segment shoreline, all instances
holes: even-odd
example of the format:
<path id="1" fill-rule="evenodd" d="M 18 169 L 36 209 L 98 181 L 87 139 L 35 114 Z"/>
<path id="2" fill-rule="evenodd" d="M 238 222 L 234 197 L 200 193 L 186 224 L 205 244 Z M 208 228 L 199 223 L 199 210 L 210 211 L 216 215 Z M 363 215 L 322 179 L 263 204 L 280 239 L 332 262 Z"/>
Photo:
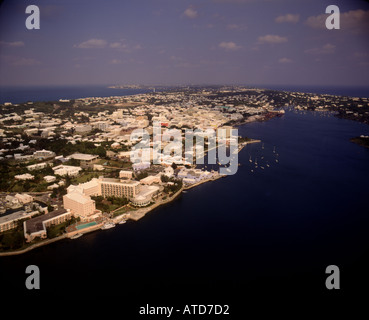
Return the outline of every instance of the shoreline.
<path id="1" fill-rule="evenodd" d="M 145 217 L 148 213 L 161 206 L 169 203 L 175 200 L 183 192 L 198 186 L 205 183 L 215 181 L 219 179 L 227 177 L 227 175 L 220 175 L 220 173 L 217 177 L 213 177 L 209 179 L 205 179 L 194 184 L 184 186 L 174 194 L 166 199 L 159 202 L 155 203 L 151 206 L 145 208 L 141 208 L 131 212 L 127 212 L 128 218 L 129 220 L 137 221 Z M 33 244 L 26 248 L 18 250 L 4 252 L 0 252 L 0 257 L 7 256 L 19 255 L 28 252 L 32 250 L 49 244 L 57 241 L 65 239 L 69 239 L 73 234 L 78 233 L 85 234 L 96 231 L 100 229 L 101 225 L 98 225 L 91 227 L 84 231 L 80 230 L 74 232 L 62 234 L 61 236 L 51 239 L 42 240 L 41 242 Z M 260 143 L 262 141 L 257 139 L 252 139 L 252 140 L 244 142 L 238 147 L 237 154 L 248 144 L 256 143 Z M 122 220 L 119 216 L 110 219 L 115 223 L 117 223 Z"/>

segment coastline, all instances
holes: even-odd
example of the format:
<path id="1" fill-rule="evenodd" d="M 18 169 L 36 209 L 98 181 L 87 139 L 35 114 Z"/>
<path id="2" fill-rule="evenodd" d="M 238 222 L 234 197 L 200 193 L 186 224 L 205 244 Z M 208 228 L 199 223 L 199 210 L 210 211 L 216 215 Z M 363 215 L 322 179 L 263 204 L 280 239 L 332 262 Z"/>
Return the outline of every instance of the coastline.
<path id="1" fill-rule="evenodd" d="M 218 179 L 227 177 L 227 175 L 220 175 L 207 179 L 202 180 L 194 184 L 184 186 L 169 198 L 157 202 L 151 206 L 145 208 L 141 208 L 137 210 L 126 213 L 129 220 L 137 221 L 144 217 L 147 214 L 157 208 L 173 201 L 184 191 L 191 189 L 205 183 L 218 180 Z M 17 250 L 5 252 L 0 252 L 0 257 L 5 256 L 9 256 L 22 254 L 30 251 L 39 247 L 44 246 L 57 241 L 65 239 L 70 239 L 73 235 L 77 233 L 86 234 L 100 229 L 101 223 L 85 230 L 81 230 L 68 233 L 66 233 L 56 238 L 43 240 L 24 249 Z M 262 141 L 257 139 L 253 139 L 245 142 L 239 145 L 237 152 L 238 153 L 248 144 L 255 143 L 259 143 Z M 120 216 L 110 219 L 115 223 L 121 222 Z"/>
<path id="2" fill-rule="evenodd" d="M 64 234 L 60 236 L 55 238 L 44 240 L 38 243 L 36 243 L 24 249 L 17 250 L 6 252 L 0 252 L 0 257 L 5 256 L 19 255 L 30 251 L 36 248 L 64 239 L 69 237 L 68 236 L 67 234 Z"/>

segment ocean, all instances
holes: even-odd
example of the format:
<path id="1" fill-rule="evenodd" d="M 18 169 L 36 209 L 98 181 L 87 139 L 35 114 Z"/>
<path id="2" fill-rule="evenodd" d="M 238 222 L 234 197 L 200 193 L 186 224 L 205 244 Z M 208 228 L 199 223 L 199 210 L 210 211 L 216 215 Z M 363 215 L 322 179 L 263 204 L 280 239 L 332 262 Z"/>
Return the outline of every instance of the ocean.
<path id="1" fill-rule="evenodd" d="M 14 104 L 18 103 L 22 103 L 30 101 L 34 102 L 39 101 L 57 101 L 60 99 L 74 99 L 90 97 L 99 97 L 120 96 L 131 95 L 150 92 L 152 90 L 142 89 L 120 89 L 108 88 L 108 86 L 36 86 L 34 87 L 0 87 L 0 103 L 10 102 Z"/>
<path id="2" fill-rule="evenodd" d="M 276 299 L 286 294 L 299 297 L 329 297 L 330 292 L 325 287 L 327 265 L 337 265 L 341 271 L 342 294 L 346 296 L 355 293 L 369 284 L 369 278 L 365 273 L 369 266 L 369 213 L 369 150 L 350 142 L 350 138 L 363 134 L 369 136 L 369 126 L 349 120 L 339 119 L 328 113 L 310 112 L 299 112 L 288 110 L 284 116 L 265 122 L 250 123 L 240 126 L 239 133 L 250 138 L 261 139 L 263 143 L 247 145 L 239 154 L 240 165 L 236 174 L 193 188 L 168 205 L 156 209 L 138 222 L 129 222 L 111 229 L 87 234 L 76 240 L 63 240 L 18 256 L 0 257 L 0 281 L 2 290 L 12 296 L 42 299 L 65 299 L 71 301 L 113 301 L 119 303 L 121 313 L 137 314 L 138 306 L 148 303 L 228 304 L 234 313 L 243 312 L 245 305 L 252 304 L 253 299 L 270 297 Z M 25 289 L 25 268 L 31 264 L 39 265 L 41 276 L 41 289 L 36 293 Z"/>
<path id="3" fill-rule="evenodd" d="M 53 86 L 17 87 L 0 87 L 0 103 L 10 102 L 14 104 L 30 101 L 34 102 L 39 101 L 56 101 L 60 99 L 75 99 L 89 97 L 101 97 L 118 96 L 131 95 L 149 92 L 152 90 L 142 89 L 118 89 L 108 88 L 107 84 L 106 86 Z M 357 97 L 365 97 L 369 98 L 369 87 L 323 87 L 301 86 L 287 86 L 261 85 L 258 87 L 267 89 L 278 90 L 293 91 L 309 93 L 339 95 Z"/>

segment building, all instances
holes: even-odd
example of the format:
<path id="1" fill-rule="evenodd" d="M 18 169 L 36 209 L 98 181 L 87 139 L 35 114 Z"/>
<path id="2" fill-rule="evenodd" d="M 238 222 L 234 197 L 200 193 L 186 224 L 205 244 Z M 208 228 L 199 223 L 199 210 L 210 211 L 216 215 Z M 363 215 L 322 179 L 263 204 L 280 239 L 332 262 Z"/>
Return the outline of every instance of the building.
<path id="1" fill-rule="evenodd" d="M 28 165 L 27 168 L 29 171 L 40 170 L 45 168 L 49 165 L 45 162 L 36 164 L 30 165 Z"/>
<path id="2" fill-rule="evenodd" d="M 82 169 L 81 167 L 74 166 L 60 165 L 53 168 L 54 172 L 55 175 L 66 176 L 77 176 Z"/>
<path id="3" fill-rule="evenodd" d="M 50 183 L 56 181 L 56 177 L 54 176 L 47 175 L 49 176 L 44 176 L 44 180 L 48 183 Z"/>
<path id="4" fill-rule="evenodd" d="M 28 218 L 34 215 L 39 214 L 39 211 L 33 211 L 28 213 L 22 210 L 3 216 L 0 217 L 0 232 L 3 232 L 17 227 L 17 222 L 20 220 Z"/>
<path id="5" fill-rule="evenodd" d="M 42 149 L 44 150 L 39 150 L 33 153 L 33 157 L 37 159 L 41 159 L 52 158 L 56 156 L 56 154 L 54 152 L 46 150 Z"/>
<path id="6" fill-rule="evenodd" d="M 65 209 L 69 209 L 75 216 L 79 216 L 83 220 L 85 220 L 96 213 L 95 201 L 91 200 L 90 196 L 82 194 L 77 188 L 63 196 L 63 204 Z"/>
<path id="7" fill-rule="evenodd" d="M 159 175 L 152 176 L 148 176 L 140 180 L 140 183 L 146 185 L 150 185 L 154 183 L 160 183 L 161 181 L 161 174 L 157 174 Z"/>
<path id="8" fill-rule="evenodd" d="M 96 196 L 101 195 L 101 188 L 99 179 L 94 178 L 86 183 L 82 183 L 77 186 L 75 185 L 70 185 L 67 189 L 67 194 L 76 190 L 81 193 L 88 196 Z"/>
<path id="9" fill-rule="evenodd" d="M 97 161 L 98 157 L 98 155 L 85 154 L 79 153 L 75 153 L 71 155 L 70 154 L 69 158 L 74 159 L 80 162 L 80 166 L 83 168 L 93 167 L 94 163 Z"/>
<path id="10" fill-rule="evenodd" d="M 33 180 L 34 178 L 34 176 L 28 173 L 20 175 L 16 175 L 13 177 L 17 180 Z"/>
<path id="11" fill-rule="evenodd" d="M 33 197 L 27 194 L 23 193 L 24 194 L 17 194 L 14 196 L 20 203 L 24 204 L 29 203 L 33 201 Z"/>
<path id="12" fill-rule="evenodd" d="M 150 162 L 139 162 L 141 163 L 136 163 L 132 164 L 132 169 L 133 167 L 134 171 L 138 171 L 146 169 L 150 167 Z"/>
<path id="13" fill-rule="evenodd" d="M 60 209 L 51 212 L 44 215 L 40 216 L 24 221 L 23 225 L 24 227 L 24 234 L 26 242 L 30 242 L 37 237 L 43 238 L 47 238 L 47 227 L 50 227 L 52 225 L 56 225 L 64 222 L 70 220 L 72 216 L 71 212 L 64 209 Z"/>
<path id="14" fill-rule="evenodd" d="M 91 131 L 92 129 L 91 125 L 77 125 L 75 128 L 75 132 L 78 133 L 87 133 Z"/>
<path id="15" fill-rule="evenodd" d="M 122 170 L 119 172 L 119 178 L 132 179 L 133 172 L 132 171 L 128 171 Z"/>
<path id="16" fill-rule="evenodd" d="M 151 202 L 154 195 L 158 194 L 160 188 L 157 186 L 142 186 L 140 192 L 135 197 L 131 198 L 131 201 L 132 205 L 139 207 L 143 207 L 149 205 Z"/>
<path id="17" fill-rule="evenodd" d="M 139 192 L 140 188 L 140 183 L 136 181 L 129 181 L 117 179 L 109 178 L 105 178 L 99 177 L 99 181 L 101 188 L 101 195 L 104 197 L 114 196 L 117 197 L 125 197 L 129 199 L 136 196 Z"/>

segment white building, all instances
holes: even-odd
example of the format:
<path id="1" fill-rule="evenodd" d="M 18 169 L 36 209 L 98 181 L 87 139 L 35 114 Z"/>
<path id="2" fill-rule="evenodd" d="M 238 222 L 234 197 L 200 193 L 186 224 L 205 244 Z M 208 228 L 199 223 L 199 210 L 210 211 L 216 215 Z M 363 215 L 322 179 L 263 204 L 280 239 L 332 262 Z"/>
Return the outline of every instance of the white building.
<path id="1" fill-rule="evenodd" d="M 15 198 L 17 198 L 20 203 L 24 204 L 29 203 L 33 201 L 33 197 L 27 194 L 23 193 L 21 194 L 17 194 L 16 193 Z"/>
<path id="2" fill-rule="evenodd" d="M 77 176 L 82 169 L 81 167 L 74 166 L 60 165 L 53 168 L 54 172 L 55 175 L 66 176 Z"/>
<path id="3" fill-rule="evenodd" d="M 141 163 L 136 163 L 132 164 L 132 169 L 133 167 L 134 171 L 137 171 L 146 169 L 150 167 L 150 162 L 139 162 Z"/>
<path id="4" fill-rule="evenodd" d="M 34 178 L 34 176 L 28 173 L 20 175 L 15 175 L 14 179 L 15 178 L 17 180 L 33 180 Z"/>
<path id="5" fill-rule="evenodd" d="M 56 156 L 56 154 L 54 152 L 46 150 L 42 149 L 44 150 L 39 150 L 35 152 L 34 151 L 33 157 L 39 159 L 51 158 Z"/>
<path id="6" fill-rule="evenodd" d="M 72 213 L 76 216 L 78 216 L 82 219 L 84 220 L 88 219 L 88 217 L 94 214 L 96 210 L 95 203 L 90 197 L 91 196 L 84 195 L 83 193 L 79 192 L 80 191 L 76 189 L 71 192 L 63 196 L 63 204 L 65 209 L 70 209 Z"/>
<path id="7" fill-rule="evenodd" d="M 67 192 L 70 193 L 74 191 L 77 191 L 85 195 L 90 196 L 96 196 L 101 195 L 101 187 L 98 179 L 94 178 L 86 183 L 82 183 L 76 186 L 77 185 L 71 185 L 67 188 Z"/>
<path id="8" fill-rule="evenodd" d="M 44 176 L 44 180 L 48 183 L 54 182 L 56 179 L 56 177 L 54 176 L 47 175 L 49 176 Z"/>
<path id="9" fill-rule="evenodd" d="M 31 165 L 28 165 L 27 168 L 29 171 L 40 170 L 45 168 L 49 165 L 45 162 L 41 163 L 39 163 Z"/>
<path id="10" fill-rule="evenodd" d="M 140 191 L 135 197 L 131 198 L 131 202 L 134 206 L 141 207 L 146 206 L 150 204 L 154 195 L 156 195 L 159 191 L 159 187 L 157 186 L 141 186 L 141 190 Z"/>
<path id="11" fill-rule="evenodd" d="M 122 170 L 119 173 L 119 178 L 133 179 L 132 178 L 133 173 L 132 171 L 128 171 Z"/>

